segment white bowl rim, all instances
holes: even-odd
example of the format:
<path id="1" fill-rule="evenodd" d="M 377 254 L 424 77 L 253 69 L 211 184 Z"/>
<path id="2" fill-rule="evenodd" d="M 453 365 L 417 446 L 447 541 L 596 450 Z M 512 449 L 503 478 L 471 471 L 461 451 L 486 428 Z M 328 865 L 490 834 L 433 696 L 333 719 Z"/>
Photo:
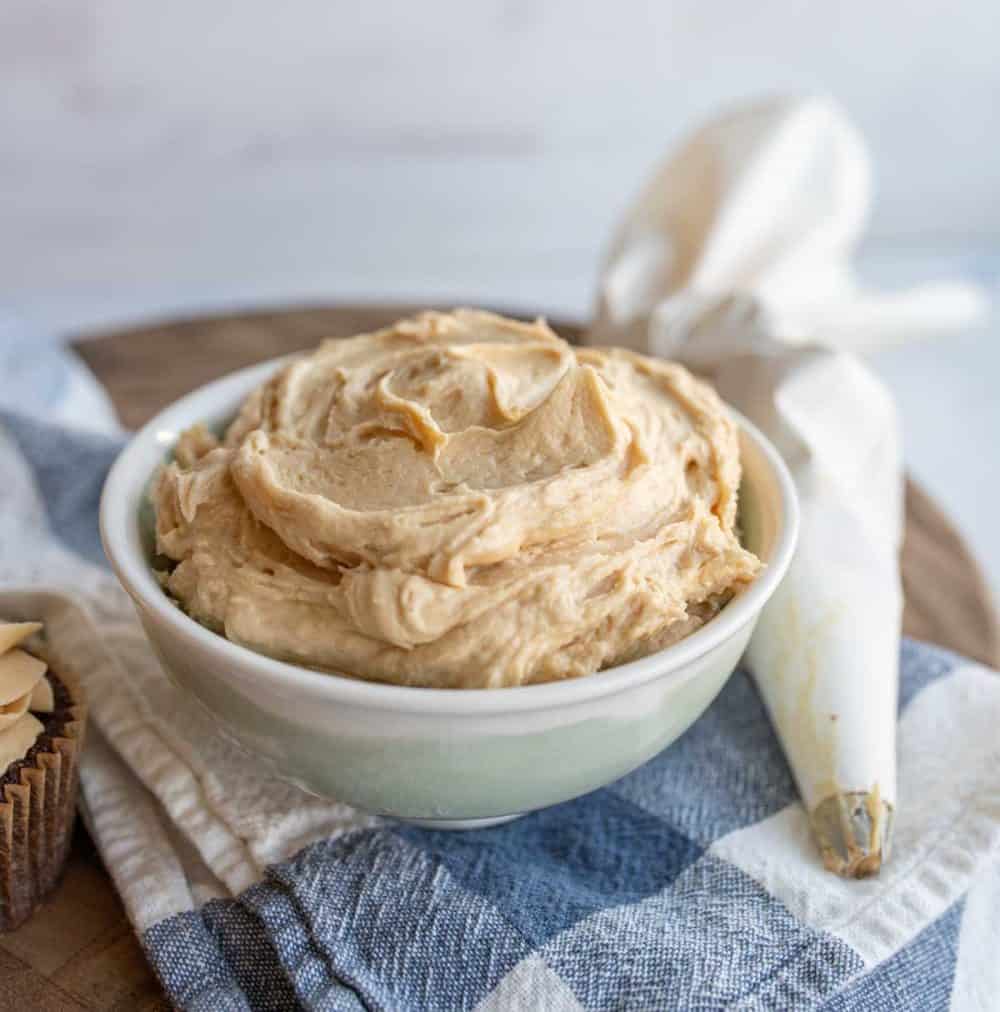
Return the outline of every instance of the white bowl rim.
<path id="1" fill-rule="evenodd" d="M 448 689 L 393 685 L 310 668 L 273 658 L 235 643 L 193 620 L 163 592 L 144 556 L 129 540 L 130 527 L 136 524 L 139 506 L 155 464 L 137 473 L 139 463 L 153 449 L 169 444 L 175 435 L 231 400 L 234 411 L 242 396 L 295 355 L 285 355 L 238 370 L 202 386 L 164 408 L 134 434 L 115 461 L 104 484 L 100 504 L 100 531 L 104 550 L 113 569 L 128 594 L 179 638 L 193 641 L 239 669 L 241 677 L 296 691 L 303 696 L 398 712 L 476 716 L 568 706 L 635 687 L 651 679 L 676 674 L 730 638 L 759 613 L 781 581 L 791 561 L 798 537 L 799 507 L 793 480 L 778 452 L 757 427 L 733 408 L 728 408 L 770 468 L 781 498 L 782 519 L 772 557 L 757 579 L 704 626 L 662 650 L 630 662 L 576 678 L 505 688 Z"/>

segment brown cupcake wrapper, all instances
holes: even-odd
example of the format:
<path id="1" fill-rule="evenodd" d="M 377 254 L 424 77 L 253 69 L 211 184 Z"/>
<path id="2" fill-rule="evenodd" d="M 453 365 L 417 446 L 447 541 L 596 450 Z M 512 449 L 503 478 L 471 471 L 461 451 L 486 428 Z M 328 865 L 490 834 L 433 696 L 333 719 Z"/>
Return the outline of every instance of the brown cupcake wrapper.
<path id="1" fill-rule="evenodd" d="M 78 678 L 63 665 L 52 670 L 69 693 L 72 703 L 58 735 L 41 734 L 36 751 L 18 773 L 18 781 L 0 786 L 0 933 L 13 930 L 25 921 L 57 882 L 68 854 L 76 811 L 80 754 L 83 746 L 86 720 L 86 708 Z"/>

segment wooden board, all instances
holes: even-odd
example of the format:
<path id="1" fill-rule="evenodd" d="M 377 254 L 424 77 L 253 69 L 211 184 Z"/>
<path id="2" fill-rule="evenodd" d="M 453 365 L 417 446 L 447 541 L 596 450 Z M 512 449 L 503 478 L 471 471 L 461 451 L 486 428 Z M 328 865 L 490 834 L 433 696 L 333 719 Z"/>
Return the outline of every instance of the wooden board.
<path id="1" fill-rule="evenodd" d="M 67 868 L 53 895 L 20 930 L 0 937 L 0 1012 L 57 1012 L 98 1009 L 119 1012 L 158 1012 L 171 1008 L 148 965 L 120 901 L 86 831 L 78 824 Z"/>
<path id="2" fill-rule="evenodd" d="M 20 931 L 0 938 L 0 1011 L 87 1009 L 153 1010 L 167 1007 L 92 843 L 80 828 L 63 883 L 45 907 Z M 78 353 L 107 388 L 122 421 L 134 428 L 180 395 L 209 380 L 263 359 L 310 347 L 324 337 L 348 335 L 381 326 L 414 309 L 399 305 L 302 308 L 175 321 L 109 335 L 92 335 L 77 342 Z M 935 504 L 913 483 L 908 481 L 906 499 L 906 537 L 901 561 L 906 604 L 904 626 L 908 635 L 935 642 L 991 664 L 1000 658 L 996 616 L 983 580 L 968 550 Z M 555 324 L 570 339 L 579 332 L 576 327 Z"/>

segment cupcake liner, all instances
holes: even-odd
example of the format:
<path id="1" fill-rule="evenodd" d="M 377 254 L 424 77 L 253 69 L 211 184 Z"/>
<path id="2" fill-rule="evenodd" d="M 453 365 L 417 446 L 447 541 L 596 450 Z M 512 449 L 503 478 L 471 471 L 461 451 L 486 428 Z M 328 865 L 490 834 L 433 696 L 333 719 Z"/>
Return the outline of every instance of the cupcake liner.
<path id="1" fill-rule="evenodd" d="M 69 848 L 76 810 L 79 758 L 84 739 L 86 710 L 79 681 L 67 666 L 50 667 L 70 697 L 70 704 L 57 715 L 63 718 L 54 729 L 57 733 L 43 732 L 16 773 L 16 781 L 0 786 L 0 933 L 12 930 L 24 922 L 56 883 L 63 868 Z"/>

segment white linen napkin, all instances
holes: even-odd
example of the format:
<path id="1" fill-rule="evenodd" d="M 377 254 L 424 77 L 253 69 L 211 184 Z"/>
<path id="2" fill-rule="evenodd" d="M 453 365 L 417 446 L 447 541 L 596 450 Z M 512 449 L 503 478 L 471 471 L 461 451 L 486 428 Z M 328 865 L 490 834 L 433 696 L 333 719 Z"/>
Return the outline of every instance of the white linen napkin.
<path id="1" fill-rule="evenodd" d="M 863 140 L 838 106 L 825 99 L 781 99 L 740 108 L 698 130 L 660 169 L 632 207 L 610 247 L 588 343 L 624 344 L 642 352 L 680 360 L 712 379 L 722 397 L 742 411 L 774 441 L 792 470 L 802 504 L 800 544 L 787 578 L 763 614 L 747 656 L 786 753 L 828 868 L 854 877 L 876 872 L 889 850 L 896 799 L 895 714 L 902 601 L 897 556 L 902 534 L 902 464 L 894 405 L 878 378 L 849 350 L 964 328 L 984 314 L 986 301 L 979 289 L 960 283 L 937 284 L 890 295 L 866 292 L 855 278 L 850 259 L 868 218 L 871 171 Z"/>

